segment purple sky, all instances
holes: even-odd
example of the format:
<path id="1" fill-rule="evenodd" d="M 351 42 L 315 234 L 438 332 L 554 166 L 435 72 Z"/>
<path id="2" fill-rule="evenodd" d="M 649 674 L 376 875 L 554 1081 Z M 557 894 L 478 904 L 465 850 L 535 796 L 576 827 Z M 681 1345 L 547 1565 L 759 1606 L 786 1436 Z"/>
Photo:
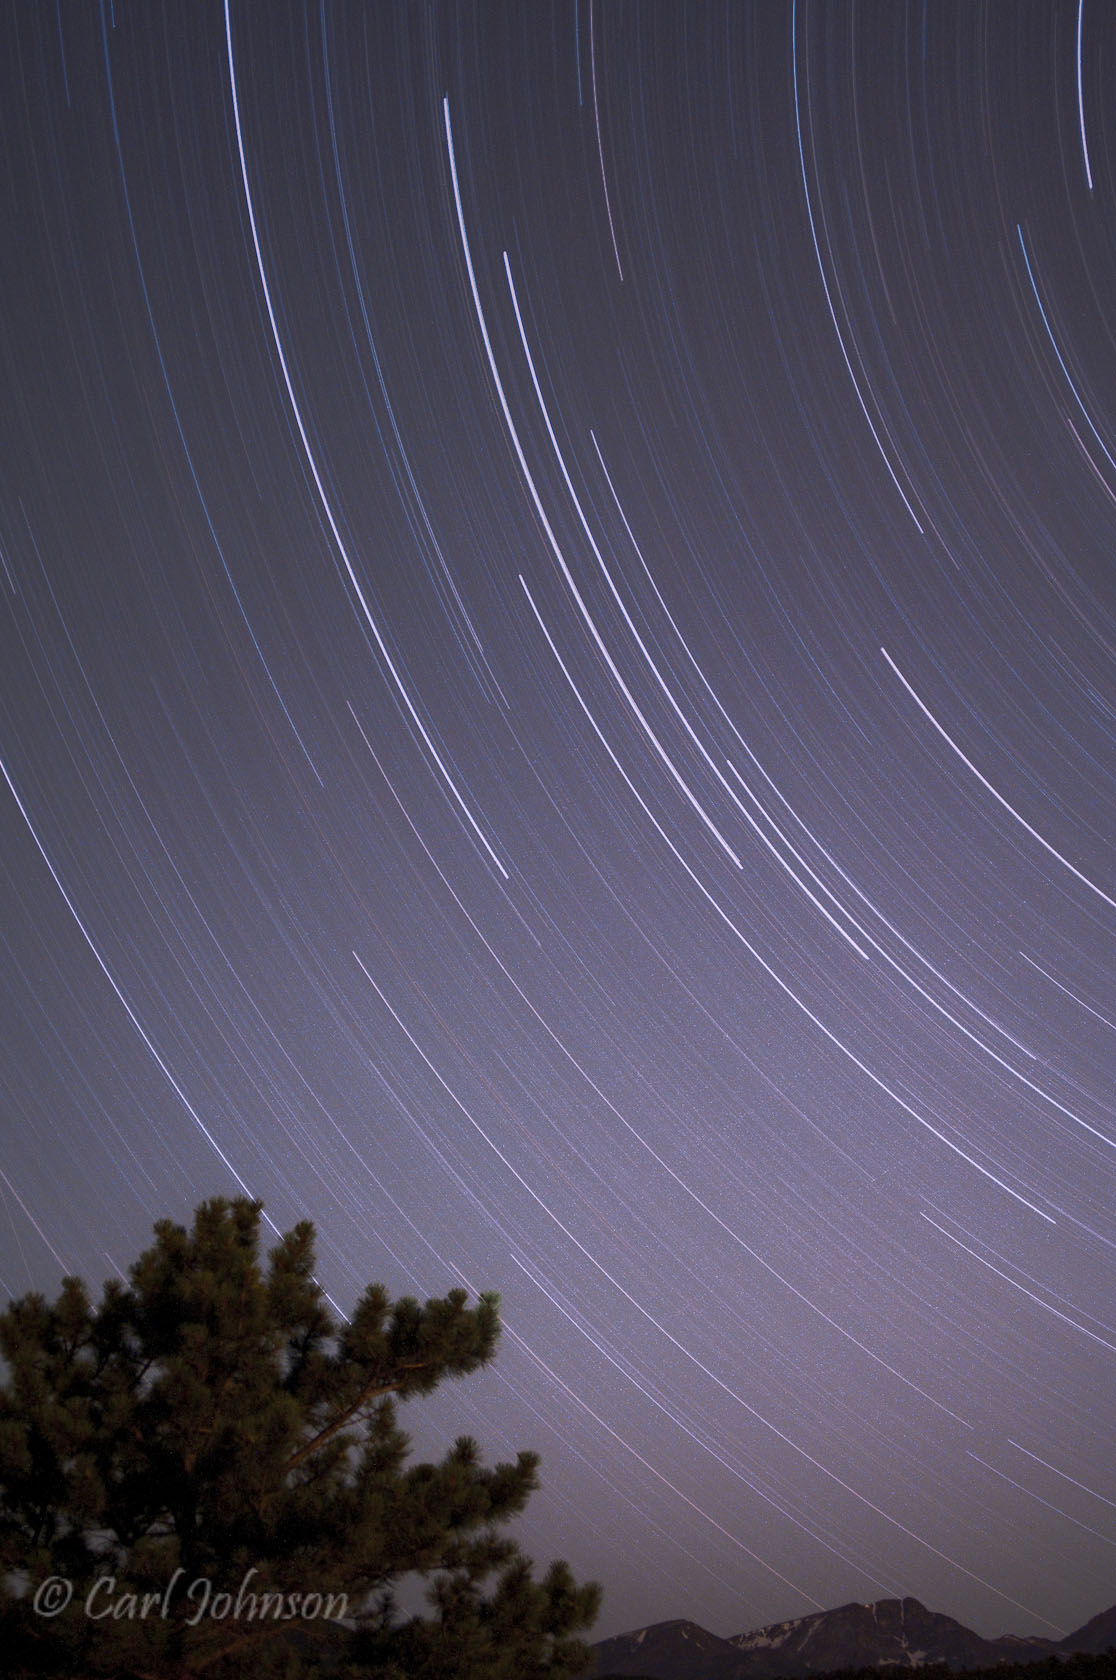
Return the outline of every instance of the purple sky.
<path id="1" fill-rule="evenodd" d="M 9 6 L 0 45 L 3 229 L 0 245 L 0 935 L 4 949 L 0 1283 L 9 1294 L 128 1267 L 157 1219 L 218 1193 L 259 1195 L 276 1227 L 316 1221 L 323 1281 L 342 1308 L 374 1277 L 399 1294 L 499 1287 L 507 1330 L 496 1366 L 407 1414 L 422 1451 L 465 1429 L 493 1456 L 536 1447 L 546 1483 L 521 1528 L 527 1548 L 605 1584 L 600 1634 L 683 1615 L 724 1634 L 845 1601 L 911 1594 L 985 1632 L 1067 1632 L 1112 1601 L 1116 1569 L 1116 1111 L 1116 331 L 1116 9 L 1097 3 L 798 4 L 160 5 Z"/>

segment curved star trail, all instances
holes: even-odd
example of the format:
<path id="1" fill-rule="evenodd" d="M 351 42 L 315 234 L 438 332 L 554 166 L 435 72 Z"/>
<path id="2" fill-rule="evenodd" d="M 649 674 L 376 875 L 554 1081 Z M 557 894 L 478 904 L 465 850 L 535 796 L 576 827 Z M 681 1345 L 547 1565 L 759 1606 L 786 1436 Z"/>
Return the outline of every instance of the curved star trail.
<path id="1" fill-rule="evenodd" d="M 986 1633 L 1069 1631 L 1109 1604 L 1116 1530 L 1116 957 L 1116 254 L 1110 85 L 1116 18 L 1100 5 L 868 4 L 274 7 L 11 7 L 4 23 L 3 449 L 0 461 L 4 1225 L 0 1278 L 9 1294 L 124 1270 L 158 1219 L 218 1193 L 260 1196 L 275 1230 L 312 1217 L 329 1296 L 344 1307 L 372 1277 L 399 1293 L 499 1287 L 507 1329 L 497 1365 L 408 1417 L 420 1452 L 467 1428 L 494 1454 L 538 1448 L 546 1484 L 521 1525 L 527 1548 L 605 1583 L 601 1635 L 680 1615 L 725 1634 L 849 1600 L 911 1594 Z"/>

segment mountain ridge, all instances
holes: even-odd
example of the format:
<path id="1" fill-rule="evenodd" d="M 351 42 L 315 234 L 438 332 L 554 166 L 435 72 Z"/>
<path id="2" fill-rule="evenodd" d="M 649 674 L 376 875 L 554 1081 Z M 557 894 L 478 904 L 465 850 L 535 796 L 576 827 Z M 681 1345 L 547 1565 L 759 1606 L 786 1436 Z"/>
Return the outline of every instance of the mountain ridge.
<path id="1" fill-rule="evenodd" d="M 1116 1606 L 1103 1611 L 1062 1640 L 1006 1634 L 988 1640 L 944 1613 L 928 1610 L 918 1599 L 907 1597 L 864 1604 L 855 1602 L 722 1638 L 682 1618 L 649 1625 L 595 1644 L 597 1676 L 629 1677 L 633 1680 L 792 1680 L 849 1668 L 912 1669 L 944 1663 L 952 1670 L 989 1668 L 1001 1663 L 1030 1663 L 1049 1658 L 1064 1659 L 1078 1653 L 1096 1655 L 1116 1646 Z"/>

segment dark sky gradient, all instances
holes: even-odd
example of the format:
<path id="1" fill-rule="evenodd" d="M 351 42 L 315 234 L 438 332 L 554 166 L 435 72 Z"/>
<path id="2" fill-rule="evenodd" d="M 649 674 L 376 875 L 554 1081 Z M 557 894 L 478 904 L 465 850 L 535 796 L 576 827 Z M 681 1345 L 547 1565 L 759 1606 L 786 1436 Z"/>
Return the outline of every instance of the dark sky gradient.
<path id="1" fill-rule="evenodd" d="M 848 1600 L 912 1594 L 988 1633 L 1068 1631 L 1116 1598 L 1116 1108 L 1116 582 L 1115 7 L 1087 3 L 466 5 L 44 4 L 5 7 L 2 64 L 0 879 L 4 985 L 2 1285 L 12 1293 L 128 1266 L 158 1219 L 216 1193 L 259 1195 L 276 1227 L 317 1222 L 323 1280 L 342 1307 L 373 1277 L 400 1293 L 499 1287 L 507 1325 L 497 1366 L 410 1415 L 423 1450 L 466 1428 L 493 1454 L 536 1446 L 546 1482 L 522 1528 L 528 1548 L 605 1582 L 601 1634 L 684 1614 L 723 1634 Z"/>

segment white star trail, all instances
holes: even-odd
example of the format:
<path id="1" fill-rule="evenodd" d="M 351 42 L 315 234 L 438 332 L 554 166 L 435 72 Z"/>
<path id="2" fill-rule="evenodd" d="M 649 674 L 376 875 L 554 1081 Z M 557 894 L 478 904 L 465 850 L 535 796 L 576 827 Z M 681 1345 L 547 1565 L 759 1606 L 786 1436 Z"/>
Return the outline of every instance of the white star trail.
<path id="1" fill-rule="evenodd" d="M 520 1521 L 525 1550 L 604 1586 L 598 1637 L 681 1618 L 724 1636 L 872 1596 L 912 1597 L 987 1636 L 1078 1630 L 1110 1605 L 1116 1486 L 1112 1393 L 1116 1338 L 1116 684 L 1116 389 L 1113 63 L 1116 9 L 1098 5 L 764 3 L 460 5 L 10 6 L 0 20 L 0 136 L 11 238 L 0 244 L 0 979 L 1 1279 L 13 1295 L 127 1274 L 157 1219 L 184 1221 L 207 1196 L 252 1194 L 274 1231 L 314 1222 L 321 1282 L 342 1314 L 374 1280 L 396 1295 L 499 1289 L 506 1330 L 493 1367 L 405 1408 L 419 1460 L 468 1431 L 490 1461 L 537 1450 L 543 1484 Z"/>

